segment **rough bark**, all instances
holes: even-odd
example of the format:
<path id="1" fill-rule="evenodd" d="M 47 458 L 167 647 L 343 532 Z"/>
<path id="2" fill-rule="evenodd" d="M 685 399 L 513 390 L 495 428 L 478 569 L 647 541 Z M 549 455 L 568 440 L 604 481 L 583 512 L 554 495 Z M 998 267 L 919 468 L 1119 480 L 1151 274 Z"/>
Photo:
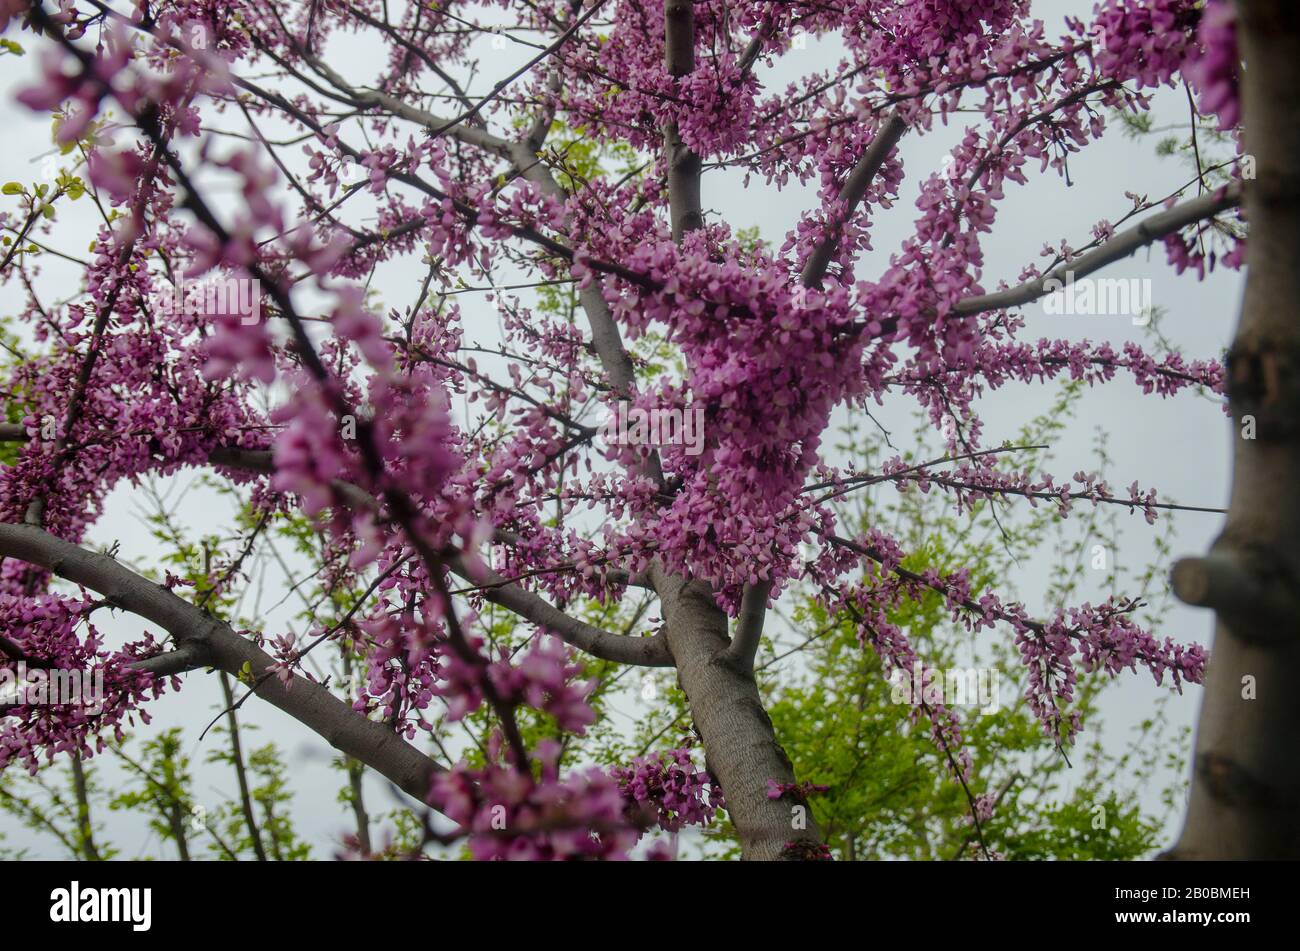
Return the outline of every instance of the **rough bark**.
<path id="1" fill-rule="evenodd" d="M 1246 152 L 1256 159 L 1257 179 L 1246 184 L 1245 207 L 1250 224 L 1249 260 L 1244 301 L 1237 334 L 1228 357 L 1229 400 L 1233 418 L 1233 485 L 1227 524 L 1206 558 L 1183 560 L 1174 567 L 1173 587 L 1182 600 L 1215 609 L 1217 623 L 1196 737 L 1191 796 L 1182 836 L 1166 857 L 1184 859 L 1300 859 L 1300 693 L 1294 686 L 1300 671 L 1300 515 L 1300 327 L 1295 311 L 1300 289 L 1300 177 L 1296 172 L 1300 141 L 1300 6 L 1269 0 L 1241 0 L 1237 33 L 1247 67 L 1242 73 Z M 1253 416 L 1255 439 L 1242 436 Z"/>
<path id="2" fill-rule="evenodd" d="M 778 799 L 767 798 L 768 779 L 784 784 L 795 782 L 792 764 L 779 744 L 759 694 L 754 675 L 728 659 L 727 617 L 716 604 L 709 586 L 656 572 L 655 579 L 663 606 L 666 637 L 677 664 L 680 684 L 686 695 L 705 750 L 707 771 L 718 780 L 725 795 L 728 813 L 740 840 L 745 860 L 796 859 L 815 856 L 821 840 L 818 827 L 806 802 L 789 792 Z"/>

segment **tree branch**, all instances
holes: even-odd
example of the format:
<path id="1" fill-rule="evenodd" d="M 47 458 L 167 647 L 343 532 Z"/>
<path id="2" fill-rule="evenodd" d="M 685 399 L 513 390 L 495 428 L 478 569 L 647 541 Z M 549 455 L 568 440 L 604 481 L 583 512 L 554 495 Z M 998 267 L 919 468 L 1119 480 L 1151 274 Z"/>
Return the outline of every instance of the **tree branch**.
<path id="1" fill-rule="evenodd" d="M 448 560 L 448 567 L 459 576 L 475 584 L 490 585 L 483 595 L 489 600 L 554 633 L 567 643 L 598 658 L 628 665 L 662 667 L 672 666 L 672 658 L 661 638 L 634 638 L 621 636 L 573 618 L 535 594 L 487 569 L 486 575 L 471 573 L 462 559 Z M 263 474 L 275 472 L 271 451 L 217 446 L 209 455 L 209 461 L 216 466 Z M 142 661 L 138 668 L 157 674 L 174 674 L 205 665 L 194 645 L 183 644 L 176 650 Z M 374 510 L 379 509 L 379 502 L 364 490 L 352 483 L 336 479 L 331 483 L 342 499 L 352 506 Z M 23 441 L 29 438 L 21 426 L 0 426 L 0 441 Z M 622 575 L 619 580 L 644 586 L 647 582 Z"/>
<path id="2" fill-rule="evenodd" d="M 680 242 L 684 234 L 704 227 L 701 200 L 701 183 L 702 165 L 700 157 L 682 141 L 676 122 L 671 122 L 664 128 L 663 135 L 672 235 L 675 242 Z M 689 75 L 695 68 L 695 31 L 692 0 L 665 0 L 665 64 L 671 76 L 678 77 Z"/>
<path id="3" fill-rule="evenodd" d="M 447 559 L 447 566 L 459 576 L 477 585 L 486 585 L 482 595 L 489 601 L 506 608 L 561 638 L 567 643 L 595 657 L 617 663 L 650 667 L 672 667 L 674 662 L 662 635 L 646 638 L 618 635 L 576 619 L 553 606 L 539 596 L 517 585 L 508 583 L 498 574 L 485 566 L 478 570 L 471 569 L 460 556 Z"/>
<path id="4" fill-rule="evenodd" d="M 1235 182 L 1214 192 L 1180 204 L 1147 218 L 1137 225 L 1118 234 L 1100 246 L 1072 261 L 1063 263 L 1036 279 L 1014 287 L 988 294 L 970 297 L 958 302 L 953 309 L 956 314 L 969 315 L 1023 305 L 1047 295 L 1046 285 L 1048 281 L 1065 282 L 1067 274 L 1072 274 L 1074 279 L 1093 273 L 1110 264 L 1128 257 L 1142 247 L 1176 232 L 1186 226 L 1239 205 L 1242 198 L 1242 184 Z"/>
<path id="5" fill-rule="evenodd" d="M 842 221 L 834 223 L 806 263 L 800 279 L 804 287 L 818 287 L 839 245 L 841 230 L 856 209 L 879 170 L 906 130 L 906 123 L 896 111 L 883 124 L 870 145 L 856 164 L 841 189 L 838 200 L 844 205 Z"/>
<path id="6" fill-rule="evenodd" d="M 139 668 L 156 673 L 173 673 L 196 666 L 213 666 L 237 677 L 246 665 L 256 679 L 271 667 L 273 659 L 252 642 L 236 633 L 229 625 L 139 575 L 107 555 L 90 552 L 33 526 L 0 523 L 0 557 L 10 557 L 46 568 L 58 576 L 98 592 L 113 605 L 158 624 L 180 644 L 177 651 L 143 661 Z M 295 674 L 287 686 L 271 675 L 255 688 L 258 695 L 322 736 L 335 749 L 370 766 L 417 800 L 424 802 L 435 774 L 444 768 L 385 727 L 356 712 L 320 684 Z"/>
<path id="7" fill-rule="evenodd" d="M 761 639 L 767 604 L 772 588 L 771 581 L 764 581 L 754 585 L 745 585 L 734 637 L 723 655 L 725 659 L 747 674 L 752 673 L 755 659 Z"/>

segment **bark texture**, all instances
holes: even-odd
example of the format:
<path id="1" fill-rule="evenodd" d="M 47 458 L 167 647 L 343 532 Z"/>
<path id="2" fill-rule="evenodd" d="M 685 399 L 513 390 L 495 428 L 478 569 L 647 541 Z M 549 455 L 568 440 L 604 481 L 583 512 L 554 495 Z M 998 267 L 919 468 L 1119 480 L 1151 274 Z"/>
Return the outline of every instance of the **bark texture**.
<path id="1" fill-rule="evenodd" d="M 1182 600 L 1215 609 L 1217 624 L 1197 730 L 1190 805 L 1179 842 L 1165 857 L 1181 859 L 1300 859 L 1300 636 L 1300 378 L 1300 324 L 1295 313 L 1300 294 L 1300 96 L 1300 5 L 1276 0 L 1240 0 L 1238 38 L 1246 67 L 1242 72 L 1245 151 L 1257 160 L 1257 179 L 1246 183 L 1245 207 L 1250 226 L 1248 275 L 1238 330 L 1228 358 L 1229 394 L 1233 420 L 1233 484 L 1227 524 L 1207 557 L 1183 560 L 1174 567 L 1173 587 Z"/>
<path id="2" fill-rule="evenodd" d="M 727 615 L 717 606 L 709 585 L 655 572 L 655 581 L 663 606 L 667 640 L 676 662 L 679 678 L 704 745 L 707 769 L 724 791 L 728 813 L 740 839 L 745 860 L 803 859 L 817 856 L 821 838 L 807 802 L 789 792 L 777 799 L 767 798 L 768 779 L 784 784 L 794 783 L 792 764 L 779 744 L 759 693 L 753 672 L 728 658 Z"/>

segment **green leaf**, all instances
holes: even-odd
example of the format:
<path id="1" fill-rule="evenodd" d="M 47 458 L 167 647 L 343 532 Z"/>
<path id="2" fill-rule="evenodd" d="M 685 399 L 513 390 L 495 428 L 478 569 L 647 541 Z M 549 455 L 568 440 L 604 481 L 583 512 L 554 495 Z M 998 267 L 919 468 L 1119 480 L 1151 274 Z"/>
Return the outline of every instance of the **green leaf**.
<path id="1" fill-rule="evenodd" d="M 18 182 L 9 182 L 4 184 L 0 191 L 7 195 L 15 195 L 24 193 L 24 186 Z"/>

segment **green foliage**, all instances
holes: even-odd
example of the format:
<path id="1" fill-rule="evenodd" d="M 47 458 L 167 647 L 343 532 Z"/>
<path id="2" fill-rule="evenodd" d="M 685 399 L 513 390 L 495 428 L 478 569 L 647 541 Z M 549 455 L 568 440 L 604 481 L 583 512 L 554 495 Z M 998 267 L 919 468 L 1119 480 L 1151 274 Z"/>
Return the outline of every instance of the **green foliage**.
<path id="1" fill-rule="evenodd" d="M 82 764 L 82 783 L 78 784 L 75 767 L 68 759 L 46 767 L 34 776 L 20 776 L 11 771 L 0 773 L 0 814 L 6 815 L 55 844 L 58 854 L 67 859 L 109 860 L 119 856 L 119 850 L 103 840 L 102 829 L 89 808 L 89 799 L 103 794 L 96 771 L 91 762 Z M 32 858 L 50 858 L 50 854 L 44 851 L 33 854 L 30 849 L 18 849 L 0 845 L 0 859 L 17 861 Z M 6 837 L 0 833 L 0 843 Z"/>
<path id="2" fill-rule="evenodd" d="M 264 832 L 270 855 L 277 860 L 302 860 L 310 857 L 310 848 L 296 836 L 289 814 L 289 806 L 293 797 L 286 780 L 286 772 L 280 752 L 274 744 L 267 744 L 254 750 L 249 757 L 248 768 L 254 783 L 251 790 L 251 797 L 262 819 L 260 827 Z"/>
<path id="3" fill-rule="evenodd" d="M 190 794 L 192 780 L 189 770 L 189 758 L 182 753 L 182 732 L 178 727 L 165 731 L 143 743 L 139 760 L 119 748 L 113 750 L 135 775 L 138 785 L 128 787 L 107 800 L 110 811 L 128 810 L 142 813 L 148 817 L 149 828 L 161 841 L 173 843 L 181 859 L 189 859 L 189 844 L 196 808 Z"/>

